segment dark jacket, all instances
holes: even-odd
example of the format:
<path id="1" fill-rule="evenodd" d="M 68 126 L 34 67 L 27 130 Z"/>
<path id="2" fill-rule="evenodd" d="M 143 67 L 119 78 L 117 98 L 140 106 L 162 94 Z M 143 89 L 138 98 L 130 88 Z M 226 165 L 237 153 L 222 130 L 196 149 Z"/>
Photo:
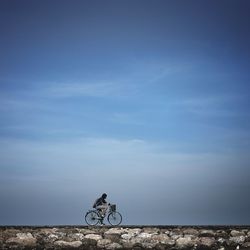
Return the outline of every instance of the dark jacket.
<path id="1" fill-rule="evenodd" d="M 96 207 L 107 203 L 105 199 L 103 197 L 99 197 L 101 198 L 98 198 L 95 202 L 93 206 L 93 208 L 97 208 Z"/>

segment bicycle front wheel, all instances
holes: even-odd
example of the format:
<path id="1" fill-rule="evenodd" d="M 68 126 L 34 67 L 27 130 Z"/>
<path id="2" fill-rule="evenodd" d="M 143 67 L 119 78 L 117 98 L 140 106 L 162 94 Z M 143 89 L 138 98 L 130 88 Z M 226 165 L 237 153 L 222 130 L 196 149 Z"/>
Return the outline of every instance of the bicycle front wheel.
<path id="1" fill-rule="evenodd" d="M 85 218 L 86 223 L 91 226 L 97 225 L 99 221 L 99 217 L 97 213 L 98 212 L 92 211 L 90 211 L 86 213 Z"/>
<path id="2" fill-rule="evenodd" d="M 115 226 L 120 224 L 122 221 L 122 215 L 118 212 L 111 212 L 108 216 L 108 217 L 107 219 L 110 224 Z"/>

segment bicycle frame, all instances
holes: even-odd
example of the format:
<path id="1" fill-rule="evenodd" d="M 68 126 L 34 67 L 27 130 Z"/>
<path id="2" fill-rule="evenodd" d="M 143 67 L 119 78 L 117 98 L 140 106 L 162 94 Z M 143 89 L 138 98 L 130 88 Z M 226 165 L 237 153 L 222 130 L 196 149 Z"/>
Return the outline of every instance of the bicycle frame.
<path id="1" fill-rule="evenodd" d="M 108 211 L 105 215 L 104 218 L 101 214 L 99 209 L 98 208 L 89 210 L 86 214 L 85 216 L 85 220 L 87 223 L 87 224 L 91 225 L 91 224 L 88 223 L 87 219 L 86 219 L 89 214 L 92 213 L 96 214 L 97 216 L 93 217 L 93 220 L 96 220 L 96 224 L 95 222 L 93 225 L 98 224 L 103 224 L 103 221 L 106 216 L 108 221 L 111 225 L 119 225 L 121 223 L 122 219 L 122 217 L 120 213 L 116 211 L 116 205 L 114 204 L 108 204 Z M 117 222 L 118 219 L 118 224 Z"/>

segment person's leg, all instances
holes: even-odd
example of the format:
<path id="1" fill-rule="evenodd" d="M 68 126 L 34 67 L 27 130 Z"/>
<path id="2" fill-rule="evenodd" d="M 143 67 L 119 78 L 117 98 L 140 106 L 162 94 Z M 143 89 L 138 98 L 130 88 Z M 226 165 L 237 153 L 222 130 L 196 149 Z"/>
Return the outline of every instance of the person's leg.
<path id="1" fill-rule="evenodd" d="M 103 216 L 101 217 L 105 217 L 107 209 L 108 209 L 108 205 L 106 204 L 104 204 L 97 207 L 97 209 L 101 212 L 99 213 Z"/>
<path id="2" fill-rule="evenodd" d="M 103 223 L 104 217 L 105 219 L 106 212 L 108 208 L 108 206 L 104 204 L 104 205 L 97 206 L 96 208 L 101 216 L 100 223 L 101 221 L 101 225 L 106 225 Z"/>

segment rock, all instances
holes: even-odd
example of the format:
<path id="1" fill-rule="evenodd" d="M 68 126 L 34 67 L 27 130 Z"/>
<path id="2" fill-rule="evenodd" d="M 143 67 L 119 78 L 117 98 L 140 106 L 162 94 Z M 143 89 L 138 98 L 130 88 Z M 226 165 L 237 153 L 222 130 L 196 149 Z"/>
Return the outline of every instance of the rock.
<path id="1" fill-rule="evenodd" d="M 245 233 L 242 231 L 232 230 L 230 233 L 230 234 L 232 237 L 241 236 L 245 236 Z"/>
<path id="2" fill-rule="evenodd" d="M 246 242 L 250 242 L 250 236 L 246 236 L 245 239 Z"/>
<path id="3" fill-rule="evenodd" d="M 105 239 L 108 239 L 112 241 L 113 242 L 117 242 L 118 243 L 119 242 L 121 237 L 120 234 L 116 234 L 115 233 L 111 234 L 105 234 L 104 238 L 105 236 Z"/>
<path id="4" fill-rule="evenodd" d="M 179 229 L 172 229 L 174 230 L 170 231 L 169 236 L 173 239 L 171 240 L 176 240 L 183 237 L 183 232 Z"/>
<path id="5" fill-rule="evenodd" d="M 121 249 L 122 247 L 120 244 L 116 243 L 112 243 L 110 244 L 105 248 L 110 250 L 117 249 Z"/>
<path id="6" fill-rule="evenodd" d="M 59 238 L 60 239 L 64 239 L 62 238 L 66 237 L 67 233 L 61 231 L 57 231 L 56 234 Z"/>
<path id="7" fill-rule="evenodd" d="M 95 234 L 99 232 L 94 230 L 88 229 L 78 229 L 78 233 L 81 233 L 85 235 L 90 234 Z"/>
<path id="8" fill-rule="evenodd" d="M 52 234 L 48 235 L 49 242 L 50 241 L 55 241 L 59 239 L 59 236 L 58 236 L 54 234 Z"/>
<path id="9" fill-rule="evenodd" d="M 202 247 L 210 248 L 214 245 L 215 245 L 216 242 L 214 237 L 201 237 L 199 240 L 199 245 L 204 246 Z"/>
<path id="10" fill-rule="evenodd" d="M 228 233 L 223 230 L 217 230 L 216 233 L 216 237 L 224 238 L 228 239 L 226 238 L 230 238 L 229 237 Z"/>
<path id="11" fill-rule="evenodd" d="M 240 244 L 244 243 L 245 239 L 245 237 L 243 236 L 233 236 L 235 237 L 231 237 L 230 236 L 229 241 L 235 243 L 236 244 Z"/>
<path id="12" fill-rule="evenodd" d="M 151 238 L 152 235 L 148 233 L 143 233 L 145 232 L 141 233 L 136 237 L 143 239 L 142 240 L 146 239 Z"/>
<path id="13" fill-rule="evenodd" d="M 183 234 L 187 236 L 197 236 L 199 233 L 199 231 L 195 229 L 192 228 L 188 228 L 183 230 Z"/>
<path id="14" fill-rule="evenodd" d="M 172 234 L 171 239 L 175 241 L 178 239 L 184 237 L 181 235 L 173 235 Z"/>
<path id="15" fill-rule="evenodd" d="M 57 230 L 56 228 L 51 228 L 53 229 L 49 228 L 44 228 L 40 230 L 39 233 L 42 234 L 47 235 L 51 234 L 55 234 Z"/>
<path id="16" fill-rule="evenodd" d="M 83 248 L 84 249 L 96 249 L 96 248 L 98 241 L 97 241 L 93 239 L 84 238 L 83 242 L 82 240 Z"/>
<path id="17" fill-rule="evenodd" d="M 171 233 L 169 232 L 171 231 L 167 230 L 163 232 L 168 235 Z"/>
<path id="18" fill-rule="evenodd" d="M 175 245 L 175 240 L 173 240 L 167 235 L 163 234 L 159 234 L 157 235 L 153 235 L 151 240 L 156 243 L 158 244 L 160 243 L 161 245 L 160 246 L 164 245 L 170 247 Z"/>
<path id="19" fill-rule="evenodd" d="M 84 239 L 84 235 L 81 233 L 71 233 L 70 235 L 69 233 L 67 237 L 73 240 L 79 240 L 80 241 Z"/>
<path id="20" fill-rule="evenodd" d="M 124 240 L 129 240 L 134 236 L 131 234 L 127 234 L 129 233 L 121 235 L 121 238 Z"/>
<path id="21" fill-rule="evenodd" d="M 165 245 L 166 244 L 159 243 L 155 245 L 154 249 L 159 250 L 160 250 L 171 249 Z"/>
<path id="22" fill-rule="evenodd" d="M 18 245 L 28 247 L 32 247 L 36 246 L 36 241 L 37 243 L 36 237 L 35 239 L 31 233 L 18 233 L 17 232 L 16 237 L 9 238 L 6 242 L 7 244 L 14 245 Z"/>
<path id="23" fill-rule="evenodd" d="M 143 249 L 155 249 L 157 243 L 152 242 L 148 241 L 149 242 L 142 242 L 141 244 Z"/>
<path id="24" fill-rule="evenodd" d="M 192 241 L 191 237 L 181 237 L 176 240 L 176 245 L 177 249 L 182 249 L 186 248 L 193 247 L 195 243 Z"/>
<path id="25" fill-rule="evenodd" d="M 157 242 L 158 243 L 163 243 L 172 239 L 167 235 L 163 234 L 157 234 L 159 235 L 154 235 L 152 236 L 152 240 Z"/>
<path id="26" fill-rule="evenodd" d="M 219 244 L 223 244 L 227 241 L 223 238 L 218 238 L 217 241 Z"/>
<path id="27" fill-rule="evenodd" d="M 139 235 L 142 230 L 140 229 L 131 229 L 127 230 L 127 233 L 121 235 L 121 238 L 125 240 L 130 240 L 134 237 L 138 235 Z"/>
<path id="28" fill-rule="evenodd" d="M 130 229 L 128 230 L 128 234 L 133 234 L 131 235 L 135 236 L 141 233 L 142 231 L 142 229 L 138 228 L 134 228 L 136 229 Z"/>
<path id="29" fill-rule="evenodd" d="M 58 232 L 62 233 L 66 235 L 67 234 L 74 233 L 78 233 L 79 232 L 77 228 L 66 227 L 65 225 L 65 227 L 55 228 L 56 230 L 56 232 Z"/>
<path id="30" fill-rule="evenodd" d="M 149 247 L 149 245 L 154 245 L 158 243 L 153 242 L 151 238 L 146 235 L 143 234 L 139 236 L 141 237 L 137 237 L 140 235 L 131 238 L 130 240 L 126 240 L 122 239 L 122 246 L 123 244 L 124 248 L 131 249 L 145 248 L 147 244 L 147 246 Z M 148 244 L 146 243 L 150 243 Z"/>
<path id="31" fill-rule="evenodd" d="M 102 236 L 97 234 L 89 234 L 84 237 L 86 239 L 91 239 L 97 241 L 102 239 Z"/>
<path id="32" fill-rule="evenodd" d="M 143 248 L 142 244 L 140 243 L 136 243 L 132 246 L 133 247 L 129 249 L 138 250 L 142 250 Z"/>
<path id="33" fill-rule="evenodd" d="M 4 229 L 4 234 L 8 236 L 9 237 L 15 237 L 17 233 L 20 233 L 20 230 L 14 229 L 6 229 L 5 231 Z"/>
<path id="34" fill-rule="evenodd" d="M 242 243 L 242 247 L 246 248 L 250 248 L 250 242 L 245 242 L 243 245 Z"/>
<path id="35" fill-rule="evenodd" d="M 199 234 L 200 237 L 213 237 L 217 234 L 212 230 L 201 230 Z"/>
<path id="36" fill-rule="evenodd" d="M 176 235 L 180 237 L 181 236 L 183 236 L 183 233 L 180 229 L 176 228 L 178 229 L 173 229 L 172 232 L 171 230 L 169 234 L 172 238 L 172 236 L 176 236 Z"/>
<path id="37" fill-rule="evenodd" d="M 141 244 L 143 249 L 155 249 L 157 243 L 149 242 L 142 242 L 142 244 Z"/>
<path id="38" fill-rule="evenodd" d="M 27 239 L 34 239 L 33 235 L 30 233 L 17 233 L 16 236 L 20 239 L 26 240 Z"/>
<path id="39" fill-rule="evenodd" d="M 51 228 L 9 227 L 0 227 L 0 249 L 28 249 L 43 249 L 47 250 L 58 249 L 84 249 L 93 250 L 98 249 L 102 250 L 109 249 L 125 249 L 129 250 L 150 249 L 162 250 L 169 249 L 173 250 L 184 249 L 202 250 L 206 249 L 223 250 L 250 249 L 250 227 L 226 227 L 214 227 L 214 229 L 201 227 L 168 227 L 167 230 L 163 227 L 144 227 L 138 228 L 106 227 L 89 227 L 79 228 L 78 227 L 67 227 Z"/>
<path id="40" fill-rule="evenodd" d="M 121 243 L 122 244 L 124 249 L 133 249 L 135 243 L 131 241 L 126 240 L 122 240 Z"/>
<path id="41" fill-rule="evenodd" d="M 112 243 L 111 240 L 107 239 L 100 239 L 102 240 L 98 240 L 97 245 L 99 248 L 105 248 L 107 245 Z"/>
<path id="42" fill-rule="evenodd" d="M 145 241 L 146 243 L 146 239 L 143 239 L 138 237 L 134 237 L 128 242 L 132 243 L 132 245 L 140 244 L 141 246 L 141 243 Z"/>
<path id="43" fill-rule="evenodd" d="M 59 241 L 55 241 L 54 244 L 55 246 L 66 247 L 77 248 L 81 246 L 82 244 L 82 242 L 80 241 L 75 241 L 69 242 L 61 240 L 57 240 Z"/>
<path id="44" fill-rule="evenodd" d="M 170 239 L 171 240 L 169 240 L 162 243 L 168 247 L 171 247 L 175 245 L 177 243 L 175 241 Z"/>
<path id="45" fill-rule="evenodd" d="M 64 240 L 67 236 L 67 234 L 63 232 L 55 231 L 54 231 L 50 230 L 52 231 L 47 231 L 46 233 L 46 231 L 42 233 L 44 240 L 44 241 L 49 242 L 53 242 L 57 240 Z M 41 238 L 38 233 L 36 233 L 36 238 Z"/>
<path id="46" fill-rule="evenodd" d="M 152 235 L 154 235 L 155 233 L 155 235 L 159 233 L 161 231 L 157 228 L 153 228 L 149 227 L 151 228 L 144 228 L 143 231 L 144 233 L 148 233 Z"/>
<path id="47" fill-rule="evenodd" d="M 105 235 L 110 234 L 117 234 L 121 235 L 128 232 L 128 229 L 118 228 L 112 228 L 105 232 Z"/>

